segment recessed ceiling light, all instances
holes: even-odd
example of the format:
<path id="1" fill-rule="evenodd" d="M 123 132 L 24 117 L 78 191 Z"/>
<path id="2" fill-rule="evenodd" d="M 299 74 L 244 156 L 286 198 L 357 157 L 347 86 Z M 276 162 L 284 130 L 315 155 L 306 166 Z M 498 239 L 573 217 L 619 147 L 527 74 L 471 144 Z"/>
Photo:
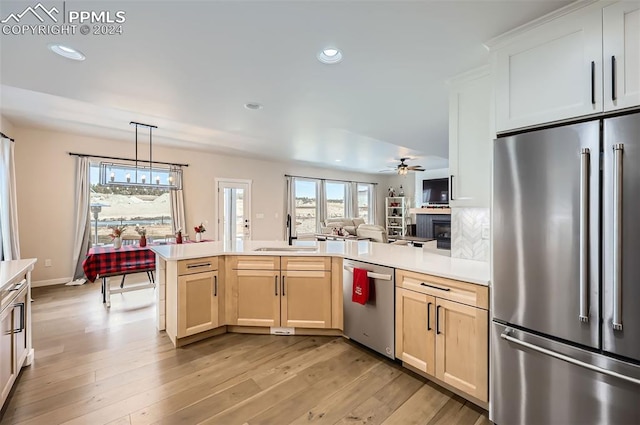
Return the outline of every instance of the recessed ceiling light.
<path id="1" fill-rule="evenodd" d="M 247 103 L 243 106 L 247 109 L 252 110 L 258 110 L 263 108 L 263 105 L 259 103 L 251 102 L 249 103 Z"/>
<path id="2" fill-rule="evenodd" d="M 59 44 L 50 44 L 49 49 L 55 53 L 66 58 L 78 61 L 82 61 L 86 58 L 84 54 L 77 50 L 67 46 Z"/>
<path id="3" fill-rule="evenodd" d="M 337 63 L 341 61 L 343 57 L 342 53 L 339 49 L 331 47 L 332 48 L 326 48 L 319 52 L 317 56 L 318 60 L 323 63 L 328 64 L 333 64 Z"/>
<path id="4" fill-rule="evenodd" d="M 343 160 L 339 159 L 336 159 L 335 162 L 340 162 Z"/>

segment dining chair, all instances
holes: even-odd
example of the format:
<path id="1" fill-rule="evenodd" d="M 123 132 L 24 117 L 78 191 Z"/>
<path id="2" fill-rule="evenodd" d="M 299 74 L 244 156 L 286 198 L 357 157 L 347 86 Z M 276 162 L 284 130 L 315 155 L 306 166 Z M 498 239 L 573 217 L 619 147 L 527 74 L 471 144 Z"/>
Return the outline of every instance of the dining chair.
<path id="1" fill-rule="evenodd" d="M 122 237 L 122 244 L 125 245 L 134 245 L 138 244 L 140 240 L 140 236 L 129 235 L 125 235 L 123 236 Z M 154 283 L 155 277 L 154 279 L 153 271 L 146 271 L 146 273 L 150 283 Z M 120 288 L 123 288 L 126 276 L 126 274 L 124 274 L 123 276 L 122 274 L 122 279 L 120 284 Z"/>
<path id="2" fill-rule="evenodd" d="M 131 235 L 126 235 L 121 237 L 122 243 L 124 245 L 134 245 L 138 243 L 139 243 L 140 237 L 135 236 Z"/>

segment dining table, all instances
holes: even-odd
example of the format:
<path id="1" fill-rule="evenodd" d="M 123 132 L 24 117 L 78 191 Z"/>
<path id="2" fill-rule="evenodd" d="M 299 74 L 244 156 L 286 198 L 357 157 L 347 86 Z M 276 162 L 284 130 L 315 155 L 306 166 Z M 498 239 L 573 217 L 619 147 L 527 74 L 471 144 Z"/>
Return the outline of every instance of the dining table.
<path id="1" fill-rule="evenodd" d="M 153 274 L 155 270 L 155 254 L 150 248 L 150 244 L 143 246 L 136 244 L 122 246 L 116 249 L 113 245 L 101 245 L 90 248 L 83 263 L 83 268 L 85 275 L 89 281 L 93 282 L 98 278 L 102 278 L 102 298 L 107 307 L 111 306 L 110 298 L 111 294 L 121 293 L 151 288 L 155 288 L 155 280 Z M 149 282 L 145 284 L 139 284 L 124 288 L 124 280 L 127 274 L 146 272 L 149 278 Z M 121 288 L 112 288 L 108 283 L 108 277 L 122 276 Z"/>

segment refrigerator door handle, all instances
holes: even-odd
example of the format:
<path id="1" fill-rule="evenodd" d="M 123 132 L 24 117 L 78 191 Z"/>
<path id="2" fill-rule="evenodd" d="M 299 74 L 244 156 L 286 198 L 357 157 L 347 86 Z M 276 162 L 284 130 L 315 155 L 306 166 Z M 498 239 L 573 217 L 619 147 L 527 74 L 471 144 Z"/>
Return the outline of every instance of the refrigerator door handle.
<path id="1" fill-rule="evenodd" d="M 590 151 L 587 147 L 580 150 L 581 165 L 580 175 L 580 231 L 579 284 L 579 321 L 586 323 L 589 319 L 589 306 L 588 302 L 589 286 L 589 188 Z"/>
<path id="2" fill-rule="evenodd" d="M 616 378 L 638 385 L 640 385 L 640 379 L 638 379 L 631 377 L 581 361 L 566 355 L 526 342 L 514 337 L 510 336 L 511 329 L 508 328 L 499 336 L 503 339 L 510 342 L 549 356 L 596 372 Z"/>
<path id="3" fill-rule="evenodd" d="M 619 331 L 623 329 L 622 324 L 622 221 L 622 190 L 623 168 L 622 158 L 624 149 L 624 144 L 613 144 L 614 160 L 613 172 L 614 176 L 613 201 L 613 266 L 613 316 L 612 325 L 613 329 Z"/>

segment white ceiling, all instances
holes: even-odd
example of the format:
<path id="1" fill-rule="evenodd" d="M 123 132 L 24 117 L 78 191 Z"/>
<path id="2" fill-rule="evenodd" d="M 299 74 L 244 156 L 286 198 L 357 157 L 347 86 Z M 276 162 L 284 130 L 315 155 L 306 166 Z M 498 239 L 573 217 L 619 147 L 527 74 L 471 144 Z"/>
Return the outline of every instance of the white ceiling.
<path id="1" fill-rule="evenodd" d="M 445 166 L 448 153 L 448 99 L 445 79 L 486 63 L 489 55 L 481 43 L 570 2 L 541 0 L 449 1 L 209 1 L 66 2 L 67 9 L 126 11 L 123 35 L 106 36 L 77 34 L 64 36 L 0 35 L 0 112 L 17 125 L 27 125 L 133 141 L 131 120 L 157 125 L 153 143 L 253 156 L 303 161 L 323 166 L 375 172 L 402 156 L 418 157 L 410 163 L 433 169 Z M 51 53 L 46 45 L 57 41 L 81 50 L 88 58 L 83 62 L 70 61 Z M 336 65 L 323 65 L 315 58 L 319 50 L 332 45 L 343 50 L 344 60 Z M 1 1 L 0 16 L 22 11 L 28 2 Z M 263 110 L 251 111 L 242 106 L 249 101 L 264 104 Z M 45 3 L 62 9 L 62 1 Z"/>

